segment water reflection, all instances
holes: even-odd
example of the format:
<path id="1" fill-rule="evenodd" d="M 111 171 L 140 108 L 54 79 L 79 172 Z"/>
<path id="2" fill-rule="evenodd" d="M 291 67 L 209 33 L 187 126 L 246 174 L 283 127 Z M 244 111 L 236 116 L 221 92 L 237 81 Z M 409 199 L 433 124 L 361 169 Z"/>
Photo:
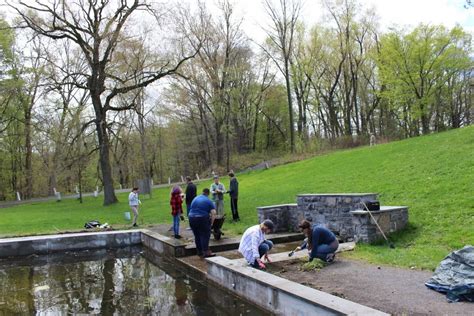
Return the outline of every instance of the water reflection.
<path id="1" fill-rule="evenodd" d="M 60 256 L 41 257 L 25 261 L 0 261 L 0 315 L 18 314 L 23 315 L 93 314 L 110 315 L 256 315 L 265 315 L 266 313 L 228 294 L 221 289 L 207 287 L 173 268 L 169 262 L 159 267 L 142 257 L 140 249 L 132 248 L 98 253 L 87 253 L 87 257 L 96 259 L 92 261 L 85 258 L 83 253 L 71 253 Z"/>

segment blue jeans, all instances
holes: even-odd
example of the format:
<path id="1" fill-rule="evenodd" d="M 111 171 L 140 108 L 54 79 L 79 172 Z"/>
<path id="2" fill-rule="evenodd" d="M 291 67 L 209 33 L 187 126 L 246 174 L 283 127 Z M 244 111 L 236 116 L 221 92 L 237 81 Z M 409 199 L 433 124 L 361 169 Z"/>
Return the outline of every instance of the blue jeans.
<path id="1" fill-rule="evenodd" d="M 273 246 L 273 242 L 270 240 L 265 240 L 260 244 L 258 249 L 260 257 L 260 258 L 266 254 Z M 259 266 L 257 261 L 256 259 L 252 265 L 253 267 L 258 268 Z"/>
<path id="2" fill-rule="evenodd" d="M 204 255 L 209 249 L 209 243 L 211 232 L 211 226 L 210 219 L 207 215 L 203 217 L 189 217 L 189 223 L 194 235 L 197 252 L 198 255 Z"/>
<path id="3" fill-rule="evenodd" d="M 173 218 L 173 227 L 174 235 L 179 235 L 179 231 L 180 217 L 179 215 L 174 215 Z"/>
<path id="4" fill-rule="evenodd" d="M 316 247 L 316 251 L 315 252 L 311 252 L 312 257 L 310 257 L 310 261 L 314 258 L 318 258 L 324 261 L 326 261 L 327 257 L 328 254 L 333 253 L 338 249 L 336 247 L 335 249 L 329 245 L 325 244 L 321 244 Z"/>

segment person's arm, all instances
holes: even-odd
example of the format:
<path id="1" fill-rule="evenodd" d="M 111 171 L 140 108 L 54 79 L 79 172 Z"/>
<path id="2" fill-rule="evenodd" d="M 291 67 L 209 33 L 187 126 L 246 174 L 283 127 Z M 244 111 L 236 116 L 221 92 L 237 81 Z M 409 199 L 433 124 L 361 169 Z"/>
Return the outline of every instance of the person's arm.
<path id="1" fill-rule="evenodd" d="M 300 248 L 297 250 L 302 250 L 307 248 L 307 238 L 305 238 L 305 239 L 301 245 L 296 248 Z"/>
<path id="2" fill-rule="evenodd" d="M 317 250 L 319 243 L 319 235 L 320 235 L 317 230 L 317 229 L 313 228 L 311 234 L 312 232 L 312 247 L 311 252 L 309 257 L 309 261 L 312 261 L 316 256 Z"/>
<path id="3" fill-rule="evenodd" d="M 228 194 L 232 195 L 235 189 L 235 183 L 234 179 L 231 179 L 230 182 L 229 187 L 229 191 L 226 193 L 230 193 Z"/>
<path id="4" fill-rule="evenodd" d="M 212 184 L 210 188 L 210 193 L 212 194 L 216 194 L 216 190 L 217 186 L 214 184 Z"/>
<path id="5" fill-rule="evenodd" d="M 213 225 L 214 221 L 216 217 L 216 211 L 215 209 L 211 209 L 210 214 L 211 224 L 211 228 Z"/>
<path id="6" fill-rule="evenodd" d="M 222 183 L 221 186 L 220 190 L 221 192 L 219 193 L 224 193 L 222 194 L 226 193 L 225 187 Z"/>

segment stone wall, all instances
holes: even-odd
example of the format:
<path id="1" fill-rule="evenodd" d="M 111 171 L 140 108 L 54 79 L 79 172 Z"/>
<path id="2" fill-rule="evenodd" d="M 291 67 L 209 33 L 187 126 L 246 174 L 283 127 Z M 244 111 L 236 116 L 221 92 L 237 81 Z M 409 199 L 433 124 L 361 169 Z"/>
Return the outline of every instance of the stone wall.
<path id="1" fill-rule="evenodd" d="M 366 242 L 371 242 L 382 237 L 374 222 L 369 217 L 363 203 L 370 200 L 377 200 L 377 193 L 341 193 L 339 194 L 305 194 L 297 195 L 297 203 L 260 207 L 257 208 L 260 223 L 265 219 L 271 219 L 275 225 L 275 232 L 287 232 L 298 231 L 298 225 L 304 218 L 313 222 L 311 223 L 324 225 L 329 229 L 338 235 L 341 240 L 345 241 L 349 241 L 354 239 Z M 381 211 L 373 211 L 374 216 L 384 232 L 385 233 L 393 232 L 404 228 L 408 221 L 408 210 L 406 206 L 388 207 L 381 207 Z"/>
<path id="2" fill-rule="evenodd" d="M 382 206 L 380 211 L 371 211 L 372 215 L 385 235 L 405 228 L 408 222 L 408 209 L 404 206 Z M 368 242 L 373 242 L 378 239 L 382 239 L 383 237 L 375 222 L 366 210 L 357 210 L 350 212 L 353 216 L 354 235 L 357 241 Z"/>
<path id="3" fill-rule="evenodd" d="M 329 229 L 337 234 L 343 240 L 349 240 L 353 239 L 355 234 L 352 213 L 350 212 L 361 208 L 363 202 L 377 199 L 377 194 L 373 193 L 346 194 L 342 193 L 340 194 L 302 194 L 297 196 L 298 214 L 298 218 L 311 220 L 315 224 L 320 224 L 324 225 Z"/>
<path id="4" fill-rule="evenodd" d="M 297 215 L 296 210 L 298 204 L 285 204 L 281 205 L 277 205 L 262 207 L 257 207 L 259 223 L 263 222 L 266 219 L 270 219 L 275 224 L 274 233 L 283 232 L 287 232 L 298 231 L 297 224 L 294 228 L 294 222 L 297 220 L 295 216 Z"/>

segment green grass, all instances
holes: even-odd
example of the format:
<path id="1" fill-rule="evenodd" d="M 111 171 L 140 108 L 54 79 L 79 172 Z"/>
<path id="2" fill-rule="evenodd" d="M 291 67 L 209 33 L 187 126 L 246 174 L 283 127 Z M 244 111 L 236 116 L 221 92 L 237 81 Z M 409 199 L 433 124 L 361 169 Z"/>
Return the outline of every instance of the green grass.
<path id="1" fill-rule="evenodd" d="M 351 255 L 375 263 L 422 269 L 433 269 L 452 250 L 460 248 L 467 244 L 474 244 L 474 126 L 466 128 L 380 145 L 336 152 L 306 160 L 269 169 L 237 175 L 240 183 L 239 211 L 242 221 L 238 224 L 226 222 L 223 230 L 229 234 L 240 234 L 249 226 L 257 222 L 256 207 L 276 204 L 295 203 L 297 193 L 377 192 L 382 205 L 407 205 L 409 209 L 409 224 L 406 229 L 390 236 L 397 249 L 391 249 L 384 244 L 374 245 L 359 245 Z M 85 222 L 94 219 L 111 224 L 115 228 L 128 227 L 123 219 L 123 212 L 128 211 L 127 193 L 117 195 L 121 203 L 106 207 L 102 207 L 102 199 L 86 198 L 82 205 L 76 200 L 64 200 L 60 202 L 45 202 L 0 209 L 0 234 L 4 236 L 25 235 L 80 230 Z M 171 223 L 169 200 L 169 188 L 154 190 L 152 199 L 142 196 L 141 220 L 144 224 Z M 209 186 L 210 182 L 198 183 L 198 190 Z M 226 212 L 231 213 L 227 199 Z M 224 184 L 228 185 L 228 178 L 222 178 Z"/>

